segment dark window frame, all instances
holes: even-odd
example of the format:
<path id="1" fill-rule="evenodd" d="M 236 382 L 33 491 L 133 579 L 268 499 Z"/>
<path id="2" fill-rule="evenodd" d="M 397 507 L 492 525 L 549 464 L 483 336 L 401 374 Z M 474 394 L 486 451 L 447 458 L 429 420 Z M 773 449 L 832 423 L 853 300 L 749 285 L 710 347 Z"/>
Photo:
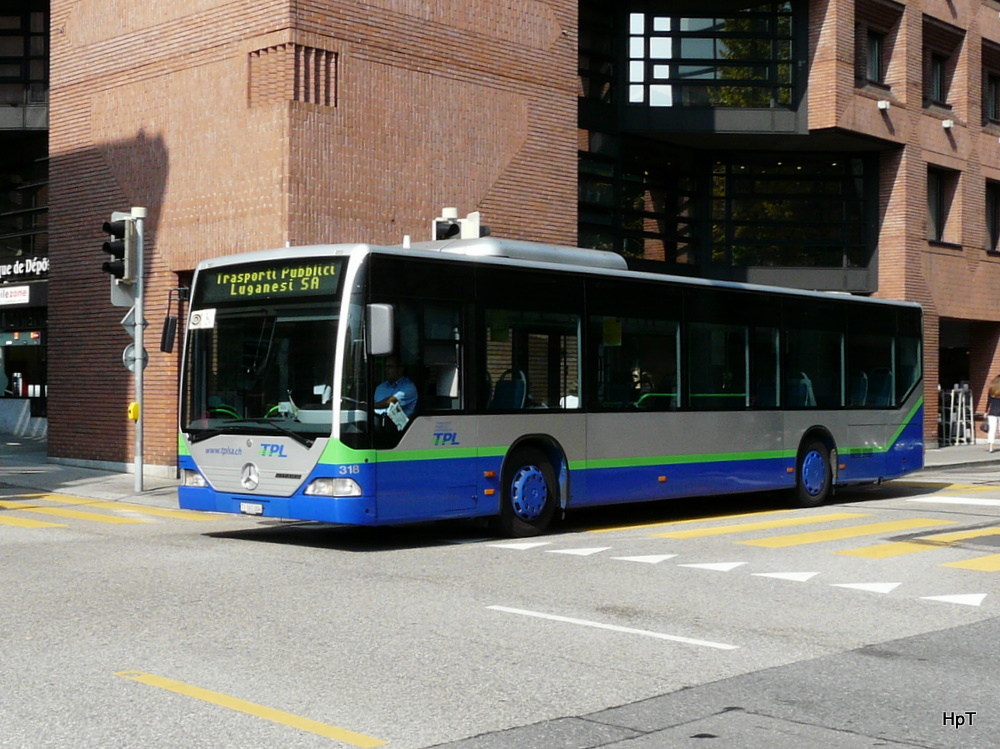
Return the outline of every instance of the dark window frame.
<path id="1" fill-rule="evenodd" d="M 699 13 L 632 13 L 630 19 L 625 53 L 624 78 L 627 86 L 626 105 L 656 108 L 742 108 L 793 109 L 797 103 L 798 64 L 803 58 L 796 29 L 801 20 L 801 11 L 798 5 L 778 0 L 760 0 L 727 15 L 709 8 Z M 740 56 L 739 47 L 745 50 L 768 50 L 759 56 Z M 711 54 L 694 55 L 693 49 L 699 45 Z M 667 54 L 658 54 L 657 49 L 667 49 Z M 640 30 L 636 17 L 643 17 Z"/>
<path id="2" fill-rule="evenodd" d="M 885 85 L 885 73 L 884 56 L 886 45 L 886 34 L 873 29 L 868 29 L 866 35 L 865 66 L 865 78 L 866 82 Z"/>
<path id="3" fill-rule="evenodd" d="M 1000 182 L 987 180 L 985 188 L 985 206 L 987 253 L 1000 253 Z"/>

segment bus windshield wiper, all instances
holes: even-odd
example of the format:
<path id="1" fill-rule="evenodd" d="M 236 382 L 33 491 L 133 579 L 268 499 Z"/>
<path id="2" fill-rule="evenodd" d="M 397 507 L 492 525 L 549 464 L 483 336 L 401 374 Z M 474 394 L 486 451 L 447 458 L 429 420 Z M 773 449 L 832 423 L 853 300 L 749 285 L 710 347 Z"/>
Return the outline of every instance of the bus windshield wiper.
<path id="1" fill-rule="evenodd" d="M 249 418 L 227 421 L 226 424 L 256 424 L 267 425 L 284 434 L 291 437 L 301 444 L 307 447 L 311 447 L 316 438 L 309 438 L 302 435 L 289 428 L 275 422 L 272 418 L 264 417 L 258 418 Z"/>
<path id="2" fill-rule="evenodd" d="M 195 443 L 223 434 L 225 430 L 217 428 L 212 429 L 192 430 L 188 432 L 190 442 Z"/>

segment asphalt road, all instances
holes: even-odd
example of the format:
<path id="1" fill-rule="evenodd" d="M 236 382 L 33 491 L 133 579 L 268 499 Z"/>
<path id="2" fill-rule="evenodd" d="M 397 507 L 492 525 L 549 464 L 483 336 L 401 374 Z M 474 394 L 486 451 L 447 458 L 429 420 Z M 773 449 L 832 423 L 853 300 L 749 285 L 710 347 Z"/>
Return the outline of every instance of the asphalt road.
<path id="1" fill-rule="evenodd" d="M 717 498 L 573 515 L 551 535 L 521 543 L 491 539 L 474 523 L 456 523 L 364 530 L 172 512 L 165 504 L 94 500 L 0 484 L 0 747 L 289 747 L 386 746 L 410 749 L 733 747 L 982 747 L 996 746 L 1000 593 L 1000 473 L 987 467 L 922 472 L 916 480 L 838 494 L 834 503 L 821 508 L 786 511 L 777 495 Z"/>

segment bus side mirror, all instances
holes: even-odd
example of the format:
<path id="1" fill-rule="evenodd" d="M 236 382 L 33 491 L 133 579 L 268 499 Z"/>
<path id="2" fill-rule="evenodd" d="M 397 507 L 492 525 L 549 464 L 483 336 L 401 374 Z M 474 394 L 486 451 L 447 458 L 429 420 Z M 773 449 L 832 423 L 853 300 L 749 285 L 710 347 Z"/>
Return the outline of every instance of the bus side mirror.
<path id="1" fill-rule="evenodd" d="M 167 315 L 164 320 L 163 328 L 161 332 L 160 351 L 166 353 L 172 353 L 175 340 L 178 320 L 177 316 L 173 315 Z"/>
<path id="2" fill-rule="evenodd" d="M 374 356 L 385 356 L 394 352 L 394 307 L 389 304 L 368 304 L 367 309 L 367 332 L 368 354 Z"/>
<path id="3" fill-rule="evenodd" d="M 168 296 L 168 306 L 166 315 L 161 333 L 160 348 L 161 352 L 168 353 L 172 353 L 177 331 L 178 315 L 171 315 L 171 309 L 175 296 L 179 307 L 181 302 L 189 301 L 189 287 L 178 287 L 170 290 Z"/>

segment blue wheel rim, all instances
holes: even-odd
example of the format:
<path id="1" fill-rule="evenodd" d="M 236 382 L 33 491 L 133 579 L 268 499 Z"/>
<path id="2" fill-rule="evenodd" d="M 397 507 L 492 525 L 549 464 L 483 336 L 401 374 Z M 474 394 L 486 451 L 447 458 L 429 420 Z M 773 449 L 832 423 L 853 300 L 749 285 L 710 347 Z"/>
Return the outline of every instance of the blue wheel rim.
<path id="1" fill-rule="evenodd" d="M 802 462 L 801 477 L 802 485 L 807 493 L 811 496 L 818 496 L 824 489 L 826 485 L 826 462 L 824 457 L 818 450 L 810 450 L 804 457 Z"/>
<path id="2" fill-rule="evenodd" d="M 515 515 L 525 521 L 534 521 L 542 514 L 548 500 L 548 488 L 544 475 L 537 466 L 527 465 L 521 467 L 515 474 L 511 482 L 511 505 Z"/>

